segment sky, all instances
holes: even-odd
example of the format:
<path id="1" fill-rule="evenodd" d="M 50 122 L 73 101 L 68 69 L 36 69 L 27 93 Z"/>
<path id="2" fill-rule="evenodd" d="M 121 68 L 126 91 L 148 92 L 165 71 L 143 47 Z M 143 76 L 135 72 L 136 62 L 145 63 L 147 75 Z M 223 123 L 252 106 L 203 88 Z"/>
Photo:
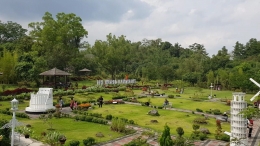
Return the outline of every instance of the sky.
<path id="1" fill-rule="evenodd" d="M 142 41 L 143 39 L 154 40 L 160 38 L 164 41 L 168 41 L 172 44 L 179 43 L 182 47 L 187 48 L 194 43 L 203 44 L 210 56 L 217 53 L 224 45 L 230 52 L 234 49 L 233 47 L 237 41 L 245 45 L 252 37 L 259 40 L 260 34 L 260 0 L 0 0 L 0 20 L 3 22 L 12 21 L 21 24 L 23 28 L 28 29 L 28 24 L 32 22 L 41 22 L 45 12 L 50 12 L 55 17 L 57 13 L 63 12 L 66 13 L 74 13 L 82 19 L 82 23 L 84 27 L 88 32 L 88 38 L 84 39 L 92 45 L 97 40 L 106 41 L 106 36 L 110 33 L 117 36 L 123 35 L 132 42 Z"/>

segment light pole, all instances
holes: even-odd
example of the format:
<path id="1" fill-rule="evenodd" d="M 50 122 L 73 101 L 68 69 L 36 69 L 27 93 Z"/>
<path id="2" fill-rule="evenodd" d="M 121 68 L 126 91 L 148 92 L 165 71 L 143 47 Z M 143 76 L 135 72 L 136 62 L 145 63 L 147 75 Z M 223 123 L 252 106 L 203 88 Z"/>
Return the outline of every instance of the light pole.
<path id="1" fill-rule="evenodd" d="M 13 111 L 12 124 L 12 131 L 11 142 L 11 146 L 15 145 L 14 144 L 14 132 L 16 121 L 15 117 L 15 113 L 18 109 L 18 100 L 17 100 L 14 98 L 11 102 L 11 111 Z"/>
<path id="2" fill-rule="evenodd" d="M 210 87 L 211 89 L 211 99 L 212 97 L 212 89 L 213 87 L 212 82 Z"/>

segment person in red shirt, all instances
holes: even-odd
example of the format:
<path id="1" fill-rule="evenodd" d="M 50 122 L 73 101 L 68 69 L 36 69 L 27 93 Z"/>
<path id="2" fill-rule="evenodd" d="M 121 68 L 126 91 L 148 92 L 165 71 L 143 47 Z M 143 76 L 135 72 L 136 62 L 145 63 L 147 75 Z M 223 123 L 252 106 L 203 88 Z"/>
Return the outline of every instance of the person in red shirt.
<path id="1" fill-rule="evenodd" d="M 249 128 L 249 131 L 248 136 L 250 139 L 252 135 L 253 125 L 253 120 L 250 118 L 247 119 L 247 125 L 248 123 L 247 128 Z"/>
<path id="2" fill-rule="evenodd" d="M 74 102 L 73 98 L 71 98 L 70 105 L 71 110 L 73 110 L 74 106 Z"/>

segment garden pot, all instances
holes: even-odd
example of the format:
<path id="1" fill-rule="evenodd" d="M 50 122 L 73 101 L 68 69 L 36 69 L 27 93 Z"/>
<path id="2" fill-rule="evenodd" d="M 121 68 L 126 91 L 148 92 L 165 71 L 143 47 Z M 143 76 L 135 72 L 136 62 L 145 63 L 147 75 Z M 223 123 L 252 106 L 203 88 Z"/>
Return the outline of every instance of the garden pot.
<path id="1" fill-rule="evenodd" d="M 29 138 L 29 135 L 27 134 L 26 133 L 25 138 Z"/>

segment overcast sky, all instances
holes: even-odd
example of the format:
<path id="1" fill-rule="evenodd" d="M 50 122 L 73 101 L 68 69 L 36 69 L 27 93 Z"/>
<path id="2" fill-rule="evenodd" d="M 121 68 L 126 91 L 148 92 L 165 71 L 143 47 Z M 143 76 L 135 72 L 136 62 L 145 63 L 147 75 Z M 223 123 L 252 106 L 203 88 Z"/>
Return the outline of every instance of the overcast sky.
<path id="1" fill-rule="evenodd" d="M 58 12 L 73 13 L 82 18 L 84 27 L 89 33 L 87 40 L 92 46 L 96 40 L 106 40 L 106 35 L 110 33 L 117 36 L 125 35 L 127 39 L 133 42 L 140 41 L 144 39 L 155 39 L 160 38 L 173 44 L 178 42 L 181 46 L 186 48 L 193 43 L 203 44 L 210 56 L 214 54 L 224 46 L 231 52 L 236 41 L 245 44 L 251 38 L 255 38 L 259 41 L 260 33 L 260 0 L 0 0 L 0 20 L 4 22 L 9 21 L 17 22 L 27 29 L 30 22 L 39 22 L 44 14 L 47 10 L 55 16 Z"/>

